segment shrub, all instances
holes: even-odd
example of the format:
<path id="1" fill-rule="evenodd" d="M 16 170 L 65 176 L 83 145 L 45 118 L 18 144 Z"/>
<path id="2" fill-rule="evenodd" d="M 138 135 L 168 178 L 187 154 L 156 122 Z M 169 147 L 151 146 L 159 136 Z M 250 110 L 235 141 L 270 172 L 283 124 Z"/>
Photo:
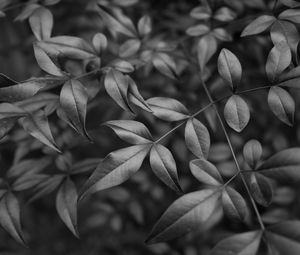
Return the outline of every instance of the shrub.
<path id="1" fill-rule="evenodd" d="M 299 40 L 300 4 L 298 0 L 244 1 L 235 0 L 169 1 L 118 0 L 64 1 L 54 0 L 12 1 L 4 0 L 0 4 L 3 25 L 2 60 L 2 73 L 0 79 L 0 134 L 1 138 L 0 225 L 18 242 L 30 248 L 19 247 L 3 231 L 1 249 L 7 254 L 139 254 L 239 254 L 283 254 L 296 255 L 300 249 L 300 226 L 297 194 L 300 177 L 300 156 L 297 102 L 300 77 L 298 45 Z M 67 229 L 76 237 L 81 239 L 76 242 Z"/>

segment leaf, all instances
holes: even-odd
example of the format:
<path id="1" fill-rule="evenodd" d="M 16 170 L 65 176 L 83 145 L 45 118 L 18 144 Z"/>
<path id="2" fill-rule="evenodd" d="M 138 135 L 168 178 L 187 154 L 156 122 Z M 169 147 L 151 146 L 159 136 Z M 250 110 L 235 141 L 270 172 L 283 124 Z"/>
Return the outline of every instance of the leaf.
<path id="1" fill-rule="evenodd" d="M 132 111 L 128 103 L 127 94 L 128 96 L 128 81 L 126 77 L 120 72 L 116 70 L 112 69 L 106 74 L 104 81 L 104 85 L 107 92 L 116 103 L 122 108 L 127 111 L 133 112 Z"/>
<path id="2" fill-rule="evenodd" d="M 268 177 L 274 178 L 280 181 L 286 180 L 291 181 L 299 181 L 300 179 L 300 170 L 299 172 L 300 164 L 300 148 L 289 148 L 291 149 L 286 149 L 282 151 L 278 152 L 268 159 L 261 164 L 257 170 L 258 171 L 262 174 Z"/>
<path id="3" fill-rule="evenodd" d="M 273 16 L 267 15 L 264 15 L 260 16 L 254 20 L 249 24 L 245 27 L 241 34 L 241 37 L 258 34 L 264 31 L 270 27 L 276 20 L 277 19 Z"/>
<path id="4" fill-rule="evenodd" d="M 138 39 L 129 39 L 122 44 L 119 49 L 119 53 L 120 57 L 125 58 L 130 57 L 136 54 L 139 50 L 141 46 L 141 41 Z"/>
<path id="5" fill-rule="evenodd" d="M 240 82 L 242 73 L 242 68 L 240 63 L 237 57 L 230 51 L 226 49 L 222 49 L 219 55 L 218 62 L 218 70 L 220 75 L 225 81 L 232 89 L 234 91 L 235 91 Z"/>
<path id="6" fill-rule="evenodd" d="M 256 168 L 258 163 L 261 158 L 262 154 L 262 147 L 259 141 L 252 139 L 254 140 L 250 140 L 244 145 L 243 150 L 243 155 L 245 160 L 252 170 Z"/>
<path id="7" fill-rule="evenodd" d="M 15 191 L 22 191 L 33 188 L 40 184 L 42 182 L 46 180 L 49 176 L 45 174 L 24 174 L 24 175 L 20 177 L 13 182 L 12 186 L 12 190 Z"/>
<path id="8" fill-rule="evenodd" d="M 15 118 L 26 116 L 28 113 L 21 108 L 13 104 L 7 103 L 1 103 L 0 106 L 0 119 L 10 118 L 17 117 Z"/>
<path id="9" fill-rule="evenodd" d="M 29 203 L 34 201 L 44 196 L 49 194 L 55 190 L 60 185 L 63 180 L 65 176 L 61 174 L 55 174 L 50 176 L 50 175 L 37 185 L 34 188 L 34 192 L 32 197 L 30 198 Z"/>
<path id="10" fill-rule="evenodd" d="M 56 208 L 59 215 L 61 219 L 75 236 L 79 238 L 79 235 L 77 225 L 77 199 L 78 199 L 76 187 L 74 183 L 68 178 L 67 177 L 61 185 L 57 193 L 56 198 Z"/>
<path id="11" fill-rule="evenodd" d="M 37 9 L 36 9 L 30 17 L 29 20 L 30 26 L 37 40 L 45 40 L 50 38 L 53 26 L 53 18 L 52 14 L 47 8 L 41 7 Z"/>
<path id="12" fill-rule="evenodd" d="M 210 29 L 207 25 L 199 24 L 197 25 L 195 25 L 190 27 L 186 30 L 186 34 L 190 35 L 191 36 L 201 36 L 209 32 L 210 30 Z"/>
<path id="13" fill-rule="evenodd" d="M 232 95 L 228 100 L 225 106 L 224 111 L 224 116 L 227 123 L 231 128 L 238 132 L 240 132 L 245 128 L 248 123 L 250 119 L 250 112 L 247 104 L 241 97 L 237 95 Z"/>
<path id="14" fill-rule="evenodd" d="M 176 69 L 176 64 L 173 58 L 166 54 L 159 52 L 161 53 L 157 53 L 153 56 L 152 61 L 153 66 L 161 73 L 167 76 L 172 79 L 176 79 L 177 78 Z"/>
<path id="15" fill-rule="evenodd" d="M 272 25 L 270 33 L 273 44 L 275 45 L 281 42 L 281 41 L 285 41 L 289 46 L 292 52 L 296 54 L 297 49 L 297 45 L 299 41 L 299 33 L 295 25 L 287 21 L 277 20 Z"/>
<path id="16" fill-rule="evenodd" d="M 29 3 L 31 4 L 26 4 L 25 8 L 23 8 L 21 12 L 20 12 L 14 20 L 15 21 L 23 21 L 32 15 L 33 12 L 37 9 L 41 7 L 41 5 L 33 3 Z"/>
<path id="17" fill-rule="evenodd" d="M 99 14 L 103 20 L 105 24 L 114 37 L 116 37 L 118 33 L 125 35 L 129 37 L 136 37 L 136 31 L 129 26 L 121 22 L 115 17 L 110 14 L 103 9 L 98 6 L 97 10 Z"/>
<path id="18" fill-rule="evenodd" d="M 279 14 L 278 18 L 280 19 L 287 20 L 294 23 L 300 23 L 300 10 L 298 9 L 288 9 Z"/>
<path id="19" fill-rule="evenodd" d="M 217 41 L 215 37 L 211 35 L 206 35 L 199 40 L 197 46 L 197 55 L 201 73 L 203 73 L 207 63 L 215 53 L 217 49 Z"/>
<path id="20" fill-rule="evenodd" d="M 170 206 L 164 213 L 155 225 L 146 241 L 146 242 L 150 244 L 164 241 L 172 239 L 183 235 L 189 232 L 197 229 L 202 224 L 207 221 L 219 205 L 220 191 L 216 189 L 206 189 L 194 192 L 184 195 L 171 204 Z"/>
<path id="21" fill-rule="evenodd" d="M 60 151 L 57 146 L 52 135 L 47 118 L 43 112 L 44 111 L 39 111 L 39 112 L 35 114 L 30 116 L 24 117 L 20 120 L 21 124 L 25 131 L 26 131 L 32 136 L 39 140 L 41 142 L 50 147 L 56 151 L 60 153 Z"/>
<path id="22" fill-rule="evenodd" d="M 34 43 L 33 45 L 34 53 L 36 60 L 40 68 L 44 71 L 55 76 L 65 76 L 66 74 L 65 72 L 61 70 L 57 63 L 41 48 L 38 44 Z"/>
<path id="23" fill-rule="evenodd" d="M 16 123 L 18 118 L 17 117 L 13 117 L 11 118 L 1 119 L 0 122 L 0 139 L 4 138 L 8 133 L 9 132 L 12 130 Z"/>
<path id="24" fill-rule="evenodd" d="M 295 78 L 281 82 L 277 84 L 277 86 L 284 87 L 294 88 L 298 89 L 300 88 L 299 81 L 300 83 L 300 78 L 298 77 L 299 78 Z"/>
<path id="25" fill-rule="evenodd" d="M 219 186 L 223 184 L 223 180 L 218 170 L 213 164 L 208 161 L 204 159 L 195 159 L 190 162 L 189 166 L 192 173 L 195 178 L 199 181 L 204 184 L 215 186 Z"/>
<path id="26" fill-rule="evenodd" d="M 196 157 L 201 158 L 207 158 L 209 153 L 210 143 L 210 137 L 209 133 L 207 129 L 201 122 L 194 118 L 190 118 L 187 122 L 186 124 L 185 131 L 185 142 L 187 147 Z"/>
<path id="27" fill-rule="evenodd" d="M 144 15 L 138 22 L 138 29 L 139 35 L 143 37 L 149 34 L 150 32 L 151 34 L 152 28 L 152 24 L 151 19 L 148 15 Z"/>
<path id="28" fill-rule="evenodd" d="M 103 159 L 95 158 L 88 158 L 81 161 L 77 162 L 71 166 L 71 171 L 72 175 L 75 174 L 79 174 L 83 173 L 88 172 L 95 169 L 100 163 L 102 160 Z"/>
<path id="29" fill-rule="evenodd" d="M 298 255 L 299 253 L 300 245 L 300 241 L 299 237 L 300 235 L 299 230 L 300 226 L 300 222 L 296 220 L 288 220 L 290 221 L 285 221 L 278 223 L 275 224 L 268 227 L 266 233 L 267 241 L 271 243 L 275 249 L 280 253 L 277 254 L 286 254 L 287 250 L 289 255 Z"/>
<path id="30" fill-rule="evenodd" d="M 268 79 L 273 83 L 277 81 L 280 74 L 288 67 L 291 62 L 291 52 L 289 47 L 287 43 L 283 41 L 281 41 L 281 42 L 275 45 L 269 53 L 266 65 L 266 71 Z"/>
<path id="31" fill-rule="evenodd" d="M 20 208 L 18 200 L 16 198 L 13 193 L 9 192 L 6 192 L 2 197 L 0 201 L 0 225 L 17 241 L 23 245 L 26 246 L 21 226 L 20 213 Z"/>
<path id="32" fill-rule="evenodd" d="M 222 202 L 224 211 L 228 217 L 229 217 L 235 220 L 241 221 L 245 221 L 248 212 L 247 207 L 247 205 L 243 197 L 234 189 L 228 186 L 227 187 L 223 189 L 222 196 Z"/>
<path id="33" fill-rule="evenodd" d="M 258 173 L 252 173 L 250 176 L 250 190 L 255 201 L 261 205 L 267 207 L 271 203 L 273 196 L 272 186 L 271 186 L 270 182 L 267 178 L 262 175 Z"/>
<path id="34" fill-rule="evenodd" d="M 180 103 L 180 102 L 176 100 L 171 98 L 161 97 L 154 97 L 147 100 L 146 101 L 152 111 L 153 111 L 153 115 L 160 119 L 167 121 L 177 121 L 185 119 L 189 117 L 188 115 L 188 111 L 185 106 Z"/>
<path id="35" fill-rule="evenodd" d="M 98 191 L 110 188 L 119 185 L 127 180 L 139 170 L 145 158 L 150 150 L 151 146 L 152 145 L 146 144 L 142 145 L 137 145 L 125 148 L 112 152 L 106 156 L 104 160 L 99 164 L 84 186 L 81 193 L 81 198 L 89 194 L 92 194 Z"/>
<path id="36" fill-rule="evenodd" d="M 110 66 L 123 73 L 129 73 L 134 71 L 135 69 L 131 63 L 130 62 L 118 59 L 114 60 L 114 61 L 110 63 Z"/>
<path id="37" fill-rule="evenodd" d="M 82 38 L 71 36 L 57 36 L 48 39 L 44 41 L 40 41 L 36 42 L 37 45 L 49 55 L 52 56 L 62 56 L 73 59 L 87 59 L 96 57 L 96 53 L 94 49 L 84 40 Z"/>
<path id="38" fill-rule="evenodd" d="M 93 36 L 92 43 L 94 48 L 97 53 L 99 54 L 106 50 L 108 44 L 107 39 L 105 35 L 101 33 L 97 33 Z"/>
<path id="39" fill-rule="evenodd" d="M 152 112 L 152 111 L 149 106 L 140 93 L 136 84 L 134 80 L 127 75 L 128 76 L 124 76 L 127 77 L 128 81 L 128 100 L 132 103 L 136 105 L 142 109 L 148 112 Z"/>
<path id="40" fill-rule="evenodd" d="M 76 129 L 77 132 L 86 137 L 90 140 L 88 133 L 87 133 L 85 125 L 87 109 L 88 95 L 86 90 L 83 84 L 79 81 L 74 79 L 66 82 L 62 88 L 60 95 L 60 104 L 63 110 L 66 114 L 69 120 Z"/>
<path id="41" fill-rule="evenodd" d="M 123 140 L 129 142 L 127 143 L 135 144 L 139 144 L 152 143 L 153 138 L 147 127 L 143 124 L 137 121 L 129 120 L 117 120 L 115 121 L 109 121 L 105 123 L 105 125 L 113 129 L 116 134 Z"/>
<path id="42" fill-rule="evenodd" d="M 60 77 L 43 77 L 39 78 L 34 78 L 15 85 L 0 88 L 0 101 L 9 102 L 11 103 L 21 101 L 25 99 L 30 98 L 39 92 L 52 88 L 61 84 L 65 81 L 65 79 Z"/>
<path id="43" fill-rule="evenodd" d="M 280 120 L 286 124 L 290 126 L 293 126 L 294 121 L 295 103 L 293 99 L 287 91 L 281 88 L 276 86 L 277 87 L 271 87 L 268 94 L 268 102 L 269 106 L 272 111 L 278 118 Z"/>
<path id="44" fill-rule="evenodd" d="M 153 144 L 152 148 L 150 152 L 150 164 L 153 171 L 158 178 L 168 186 L 172 189 L 179 193 L 183 193 L 179 183 L 178 178 L 176 163 L 171 153 L 165 146 L 158 144 Z"/>
<path id="45" fill-rule="evenodd" d="M 228 254 L 235 255 L 256 255 L 260 244 L 262 235 L 262 231 L 257 230 L 234 235 L 227 238 L 219 242 L 213 249 L 210 254 L 211 255 L 224 255 Z"/>
<path id="46" fill-rule="evenodd" d="M 215 19 L 222 22 L 227 22 L 231 21 L 235 19 L 237 15 L 236 14 L 234 11 L 226 7 L 222 7 L 218 9 L 215 13 L 213 17 Z"/>

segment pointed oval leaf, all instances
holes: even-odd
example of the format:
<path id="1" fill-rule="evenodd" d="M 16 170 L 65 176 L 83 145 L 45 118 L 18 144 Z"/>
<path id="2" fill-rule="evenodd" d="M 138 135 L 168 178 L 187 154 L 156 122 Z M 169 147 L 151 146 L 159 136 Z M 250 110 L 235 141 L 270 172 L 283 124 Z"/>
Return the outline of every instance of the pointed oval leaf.
<path id="1" fill-rule="evenodd" d="M 293 126 L 294 121 L 295 103 L 293 99 L 289 93 L 285 90 L 281 88 L 276 86 L 277 87 L 271 87 L 268 94 L 268 103 L 270 108 L 277 118 L 286 124 L 290 126 Z"/>
<path id="2" fill-rule="evenodd" d="M 241 37 L 258 34 L 264 31 L 270 27 L 276 19 L 274 16 L 266 15 L 262 15 L 254 20 L 249 24 L 246 27 L 242 32 L 241 35 Z"/>
<path id="3" fill-rule="evenodd" d="M 194 118 L 192 118 L 187 121 L 185 129 L 185 142 L 187 147 L 196 157 L 201 158 L 207 158 L 209 153 L 210 143 L 210 137 L 209 133 L 207 129 L 201 122 Z"/>
<path id="4" fill-rule="evenodd" d="M 94 48 L 97 53 L 99 54 L 106 50 L 107 46 L 108 42 L 107 44 L 107 39 L 105 35 L 101 33 L 97 33 L 93 36 L 92 43 Z"/>
<path id="5" fill-rule="evenodd" d="M 245 221 L 248 212 L 247 207 L 247 205 L 243 197 L 234 189 L 228 186 L 223 190 L 222 195 L 222 202 L 224 211 L 228 217 L 238 221 Z"/>
<path id="6" fill-rule="evenodd" d="M 220 75 L 224 80 L 231 88 L 234 92 L 235 91 L 240 82 L 242 73 L 242 68 L 240 63 L 237 57 L 230 51 L 226 49 L 222 49 L 219 55 L 218 60 L 218 70 Z"/>
<path id="7" fill-rule="evenodd" d="M 300 23 L 300 10 L 298 9 L 288 9 L 284 11 L 277 17 L 280 19 L 287 20 L 297 24 Z"/>
<path id="8" fill-rule="evenodd" d="M 37 40 L 45 40 L 50 38 L 52 30 L 53 24 L 53 15 L 47 8 L 41 7 L 37 9 L 36 9 L 30 17 L 29 20 L 30 26 Z"/>
<path id="9" fill-rule="evenodd" d="M 189 27 L 186 31 L 187 34 L 191 36 L 201 36 L 209 32 L 210 30 L 210 29 L 207 25 L 199 24 L 197 25 L 196 25 Z"/>
<path id="10" fill-rule="evenodd" d="M 138 39 L 129 39 L 122 44 L 119 49 L 119 56 L 123 58 L 127 58 L 132 56 L 138 52 L 141 46 L 141 41 Z"/>
<path id="11" fill-rule="evenodd" d="M 119 185 L 127 180 L 139 170 L 145 158 L 150 150 L 151 146 L 152 145 L 146 144 L 142 145 L 137 145 L 125 148 L 112 152 L 106 156 L 104 160 L 99 164 L 84 186 L 81 193 L 81 198 L 89 194 L 92 194 L 98 191 L 110 188 Z"/>
<path id="12" fill-rule="evenodd" d="M 261 205 L 266 207 L 271 203 L 273 196 L 273 192 L 272 187 L 269 180 L 265 177 L 262 175 L 258 173 L 252 173 L 250 176 L 250 190 L 255 201 Z"/>
<path id="13" fill-rule="evenodd" d="M 189 232 L 197 229 L 199 225 L 207 221 L 219 205 L 220 191 L 217 189 L 204 189 L 204 190 L 193 192 L 185 195 L 176 200 L 173 204 L 171 204 L 158 221 L 153 228 L 146 242 L 149 243 L 153 243 L 160 242 L 172 239 L 183 235 Z"/>
<path id="14" fill-rule="evenodd" d="M 138 29 L 139 35 L 143 37 L 149 34 L 152 30 L 152 24 L 151 19 L 148 15 L 144 15 L 138 22 Z"/>
<path id="15" fill-rule="evenodd" d="M 163 97 L 154 97 L 147 100 L 146 101 L 155 116 L 160 119 L 168 121 L 177 121 L 185 119 L 189 117 L 189 113 L 185 106 L 175 99 Z"/>
<path id="16" fill-rule="evenodd" d="M 69 120 L 72 124 L 72 126 L 76 127 L 76 131 L 89 139 L 86 129 L 85 124 L 87 108 L 88 96 L 87 92 L 84 86 L 80 81 L 76 80 L 69 80 L 63 85 L 60 95 L 60 104 L 64 112 L 66 113 Z"/>
<path id="17" fill-rule="evenodd" d="M 195 159 L 190 162 L 189 166 L 192 173 L 195 178 L 202 183 L 209 185 L 218 186 L 222 185 L 223 181 L 223 180 L 218 170 L 213 164 L 208 161 L 204 159 Z"/>
<path id="18" fill-rule="evenodd" d="M 274 46 L 270 52 L 268 56 L 267 62 L 266 65 L 266 71 L 268 79 L 272 82 L 276 82 L 278 79 L 280 74 L 289 66 L 291 62 L 291 58 L 292 58 L 290 49 L 288 45 L 285 41 L 282 41 Z"/>
<path id="19" fill-rule="evenodd" d="M 197 56 L 201 72 L 202 73 L 204 72 L 206 65 L 208 62 L 216 52 L 217 50 L 217 41 L 215 37 L 211 35 L 206 35 L 199 40 L 197 46 Z"/>
<path id="20" fill-rule="evenodd" d="M 6 192 L 2 197 L 0 201 L 0 225 L 17 241 L 22 244 L 26 246 L 24 239 L 22 230 L 21 225 L 20 212 L 20 208 L 19 203 L 17 199 L 12 192 Z"/>
<path id="21" fill-rule="evenodd" d="M 264 162 L 259 166 L 258 171 L 262 174 L 268 177 L 274 178 L 280 181 L 280 180 L 295 181 L 299 181 L 300 179 L 300 170 L 299 172 L 300 164 L 300 148 L 291 148 L 276 153 Z"/>
<path id="22" fill-rule="evenodd" d="M 256 255 L 261 241 L 262 233 L 261 231 L 256 230 L 254 231 L 246 232 L 241 234 L 237 234 L 229 237 L 219 242 L 213 249 L 210 254 L 211 255 L 224 255 L 228 254 L 235 255 Z"/>
<path id="23" fill-rule="evenodd" d="M 77 203 L 78 197 L 76 187 L 74 183 L 68 178 L 66 178 L 61 185 L 57 193 L 56 198 L 56 208 L 59 215 L 61 219 L 75 236 L 79 238 L 79 235 L 77 225 Z"/>
<path id="24" fill-rule="evenodd" d="M 177 75 L 176 70 L 176 64 L 174 59 L 165 53 L 163 53 L 159 52 L 161 53 L 156 53 L 152 59 L 153 66 L 161 73 L 167 76 L 172 79 L 176 79 Z"/>
<path id="25" fill-rule="evenodd" d="M 113 69 L 112 69 L 105 75 L 104 85 L 107 92 L 116 103 L 122 108 L 127 111 L 133 112 L 132 111 L 128 103 L 127 94 L 128 96 L 128 80 L 120 71 Z"/>
<path id="26" fill-rule="evenodd" d="M 172 189 L 179 193 L 183 192 L 179 184 L 177 170 L 176 163 L 173 156 L 169 150 L 164 146 L 159 144 L 154 144 L 150 152 L 150 164 L 153 171 L 158 178 L 168 186 Z"/>
<path id="27" fill-rule="evenodd" d="M 249 108 L 246 102 L 241 97 L 237 95 L 232 95 L 229 99 L 226 104 L 224 110 L 224 116 L 227 123 L 231 128 L 238 132 L 240 132 L 245 128 L 248 123 L 250 119 L 250 113 Z"/>
<path id="28" fill-rule="evenodd" d="M 290 221 L 285 221 L 269 226 L 266 233 L 267 241 L 271 243 L 271 244 L 278 252 L 278 254 L 286 254 L 288 250 L 288 255 L 297 255 L 299 254 L 300 244 L 300 237 L 299 239 L 300 234 L 299 232 L 300 226 L 300 222 L 297 220 L 288 220 Z"/>
<path id="29" fill-rule="evenodd" d="M 153 139 L 151 134 L 147 127 L 142 123 L 137 121 L 129 120 L 117 120 L 113 121 L 109 121 L 105 123 L 105 125 L 113 129 L 116 134 L 123 140 L 129 142 L 127 143 L 136 144 L 140 144 L 151 143 Z"/>
<path id="30" fill-rule="evenodd" d="M 19 117 L 26 116 L 28 113 L 21 108 L 13 104 L 7 103 L 1 103 L 0 106 L 0 119 L 10 118 L 15 117 Z"/>
<path id="31" fill-rule="evenodd" d="M 39 140 L 41 142 L 55 150 L 60 153 L 60 151 L 57 146 L 52 135 L 49 125 L 48 120 L 43 111 L 39 111 L 39 112 L 33 115 L 30 115 L 21 119 L 20 120 L 21 124 L 26 131 L 32 136 Z"/>
<path id="32" fill-rule="evenodd" d="M 262 147 L 259 141 L 252 139 L 254 140 L 250 140 L 244 145 L 243 150 L 243 154 L 244 158 L 247 163 L 251 168 L 251 169 L 255 169 L 258 163 L 261 158 L 262 154 Z"/>

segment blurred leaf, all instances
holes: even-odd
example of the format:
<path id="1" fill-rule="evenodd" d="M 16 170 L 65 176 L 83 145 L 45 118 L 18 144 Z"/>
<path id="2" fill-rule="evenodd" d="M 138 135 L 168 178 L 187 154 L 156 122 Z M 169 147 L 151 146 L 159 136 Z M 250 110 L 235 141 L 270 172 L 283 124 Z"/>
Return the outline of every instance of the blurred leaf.
<path id="1" fill-rule="evenodd" d="M 61 219 L 75 236 L 79 238 L 79 235 L 77 227 L 77 201 L 78 199 L 76 187 L 74 183 L 68 178 L 66 178 L 61 185 L 57 193 L 56 198 L 56 208 L 59 215 Z"/>
<path id="2" fill-rule="evenodd" d="M 17 199 L 12 192 L 6 192 L 2 197 L 0 201 L 0 225 L 17 241 L 23 245 L 26 246 L 21 226 L 20 213 L 20 208 L 19 203 Z"/>
<path id="3" fill-rule="evenodd" d="M 41 142 L 50 147 L 56 151 L 60 153 L 60 151 L 57 146 L 52 135 L 52 133 L 49 126 L 48 120 L 43 111 L 40 111 L 36 113 L 36 114 L 25 117 L 19 120 L 21 124 L 25 131 L 26 131 L 32 136 L 39 140 Z"/>
<path id="4" fill-rule="evenodd" d="M 201 36 L 209 32 L 210 30 L 210 29 L 207 25 L 201 24 L 197 24 L 199 25 L 196 25 L 189 27 L 186 31 L 187 34 L 191 36 Z"/>
<path id="5" fill-rule="evenodd" d="M 293 99 L 287 91 L 279 87 L 271 87 L 269 91 L 268 98 L 268 102 L 269 106 L 272 111 L 281 121 L 290 126 L 293 126 L 294 121 L 295 103 Z"/>
<path id="6" fill-rule="evenodd" d="M 165 146 L 158 144 L 153 144 L 153 145 L 150 152 L 150 164 L 153 171 L 158 178 L 168 186 L 172 189 L 176 191 L 178 193 L 182 193 L 182 190 L 179 183 L 178 178 L 176 163 L 172 154 Z"/>
<path id="7" fill-rule="evenodd" d="M 218 9 L 215 13 L 213 17 L 217 20 L 223 22 L 228 22 L 233 20 L 237 17 L 236 16 L 235 12 L 227 7 L 222 7 Z"/>
<path id="8" fill-rule="evenodd" d="M 132 56 L 138 52 L 141 46 L 141 41 L 138 39 L 130 39 L 126 41 L 121 45 L 120 44 L 119 53 L 120 57 L 125 58 Z"/>
<path id="9" fill-rule="evenodd" d="M 269 226 L 266 233 L 267 241 L 271 243 L 275 249 L 280 253 L 277 254 L 284 254 L 288 251 L 289 255 L 296 255 L 299 253 L 300 245 L 299 232 L 300 222 L 296 220 L 292 220 L 288 221 L 285 221 Z"/>
<path id="10" fill-rule="evenodd" d="M 172 239 L 183 235 L 200 227 L 203 223 L 207 221 L 219 205 L 220 190 L 216 189 L 205 189 L 203 190 L 194 192 L 184 195 L 171 204 L 158 221 L 153 228 L 146 242 L 150 244 L 164 241 Z"/>
<path id="11" fill-rule="evenodd" d="M 214 36 L 210 35 L 206 35 L 199 40 L 197 46 L 197 55 L 201 73 L 203 73 L 207 63 L 215 53 L 217 49 L 217 42 Z"/>
<path id="12" fill-rule="evenodd" d="M 151 19 L 148 15 L 144 15 L 138 22 L 138 29 L 139 35 L 143 37 L 149 34 L 150 32 L 151 34 L 152 28 L 152 24 Z"/>
<path id="13" fill-rule="evenodd" d="M 155 116 L 160 119 L 167 121 L 177 121 L 185 119 L 189 117 L 188 115 L 189 113 L 185 106 L 175 99 L 163 97 L 154 97 L 147 100 L 146 101 L 150 108 L 153 112 L 154 116 Z"/>
<path id="14" fill-rule="evenodd" d="M 276 20 L 277 19 L 273 16 L 267 15 L 264 15 L 260 16 L 254 20 L 249 24 L 245 27 L 241 34 L 241 37 L 258 34 L 264 31 L 270 27 Z"/>
<path id="15" fill-rule="evenodd" d="M 53 25 L 53 15 L 47 8 L 41 7 L 37 9 L 36 9 L 30 17 L 29 20 L 30 26 L 37 40 L 45 40 L 50 38 L 51 36 L 52 29 Z"/>
<path id="16" fill-rule="evenodd" d="M 93 36 L 92 43 L 94 48 L 97 53 L 99 54 L 106 50 L 108 44 L 107 39 L 105 35 L 101 33 L 97 33 Z"/>
<path id="17" fill-rule="evenodd" d="M 169 77 L 169 78 L 176 79 L 177 77 L 176 68 L 176 64 L 174 59 L 168 55 L 160 52 L 161 53 L 158 53 L 154 54 L 152 61 L 154 67 L 161 73 Z"/>
<path id="18" fill-rule="evenodd" d="M 225 105 L 224 112 L 224 116 L 227 123 L 231 128 L 238 132 L 241 132 L 247 125 L 250 119 L 250 113 L 249 108 L 247 104 L 241 97 L 237 95 L 232 95 L 228 100 Z"/>
<path id="19" fill-rule="evenodd" d="M 16 118 L 26 116 L 28 113 L 21 108 L 18 107 L 18 106 L 8 103 L 1 103 L 0 106 L 0 119 L 2 119 L 16 117 Z"/>
<path id="20" fill-rule="evenodd" d="M 262 231 L 256 230 L 252 231 L 234 235 L 227 238 L 219 242 L 213 249 L 210 254 L 211 255 L 227 255 L 229 250 L 232 255 L 256 255 L 260 244 L 262 235 Z"/>
<path id="21" fill-rule="evenodd" d="M 116 134 L 122 139 L 127 142 L 133 144 L 140 144 L 151 143 L 153 139 L 151 134 L 147 127 L 143 124 L 137 121 L 129 120 L 116 120 L 114 121 L 109 121 L 105 123 L 105 125 L 113 129 Z"/>
<path id="22" fill-rule="evenodd" d="M 294 23 L 300 23 L 300 10 L 296 9 L 290 9 L 286 10 L 279 14 L 278 18 L 280 19 L 287 20 Z"/>
<path id="23" fill-rule="evenodd" d="M 243 154 L 244 158 L 247 163 L 251 168 L 251 169 L 255 169 L 258 163 L 261 158 L 262 154 L 262 147 L 259 141 L 253 139 L 251 140 L 250 140 L 244 145 L 243 150 Z"/>
<path id="24" fill-rule="evenodd" d="M 202 183 L 209 185 L 215 186 L 219 186 L 223 184 L 223 180 L 218 170 L 213 164 L 208 161 L 204 159 L 197 159 L 190 161 L 190 162 L 189 166 L 192 173 L 195 178 Z"/>
<path id="25" fill-rule="evenodd" d="M 250 176 L 250 190 L 255 201 L 261 205 L 266 207 L 272 202 L 273 194 L 272 187 L 269 180 L 265 177 L 262 175 L 258 173 L 252 173 Z"/>

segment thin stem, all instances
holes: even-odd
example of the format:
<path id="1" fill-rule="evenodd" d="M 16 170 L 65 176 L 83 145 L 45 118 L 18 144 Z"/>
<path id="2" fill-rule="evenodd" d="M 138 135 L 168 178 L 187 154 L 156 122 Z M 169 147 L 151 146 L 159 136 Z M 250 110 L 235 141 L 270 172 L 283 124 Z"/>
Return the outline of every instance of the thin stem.
<path id="1" fill-rule="evenodd" d="M 248 186 L 244 177 L 241 173 L 241 170 L 233 148 L 232 144 L 225 126 L 223 121 L 219 113 L 217 106 L 214 103 L 213 105 L 214 109 L 225 136 L 228 144 L 235 163 L 238 171 L 237 170 L 237 175 L 240 175 L 242 181 L 250 198 L 250 200 L 252 204 L 258 219 L 258 221 L 260 225 L 262 230 L 266 229 L 265 228 L 264 224 L 261 217 L 256 204 L 252 196 Z M 211 103 L 215 102 L 214 101 L 212 98 L 211 94 L 201 75 L 201 77 L 200 77 L 202 85 L 208 98 Z M 230 179 L 233 180 L 234 178 Z"/>
<path id="2" fill-rule="evenodd" d="M 272 10 L 272 12 L 274 12 L 276 8 L 278 1 L 279 0 L 275 0 L 274 3 Z"/>
<path id="3" fill-rule="evenodd" d="M 74 79 L 80 79 L 88 76 L 101 70 L 97 68 L 98 69 L 95 69 L 91 71 L 78 76 L 73 78 Z"/>
<path id="4" fill-rule="evenodd" d="M 272 87 L 276 85 L 268 85 L 266 86 L 257 87 L 255 88 L 246 90 L 238 92 L 235 93 L 237 94 L 244 94 L 252 92 L 259 90 L 267 89 Z"/>

